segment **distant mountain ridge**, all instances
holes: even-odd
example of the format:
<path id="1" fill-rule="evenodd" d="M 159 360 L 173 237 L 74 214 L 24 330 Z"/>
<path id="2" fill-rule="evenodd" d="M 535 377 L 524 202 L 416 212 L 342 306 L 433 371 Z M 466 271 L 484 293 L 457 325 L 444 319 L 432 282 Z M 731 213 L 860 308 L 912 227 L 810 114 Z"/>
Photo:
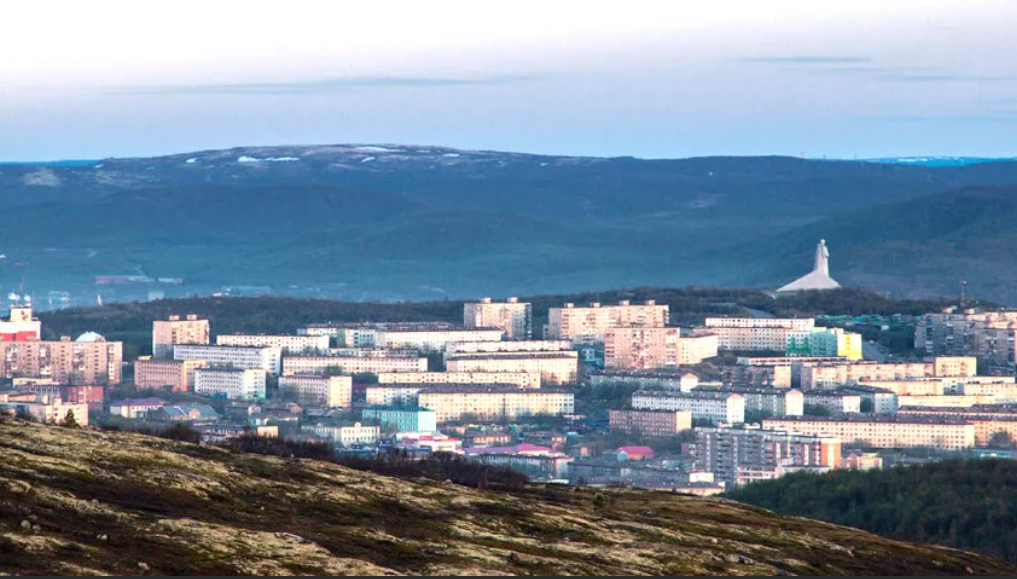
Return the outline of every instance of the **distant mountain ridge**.
<path id="1" fill-rule="evenodd" d="M 226 285 L 270 286 L 275 292 L 318 297 L 388 300 L 568 292 L 640 285 L 716 285 L 778 287 L 808 271 L 812 248 L 820 236 L 830 240 L 832 276 L 839 281 L 912 295 L 949 292 L 960 278 L 989 291 L 984 297 L 1001 299 L 990 259 L 942 261 L 928 254 L 928 264 L 886 272 L 881 254 L 848 251 L 835 233 L 839 222 L 876 207 L 943 195 L 973 187 L 1017 185 L 1017 161 L 936 167 L 847 161 L 834 162 L 785 157 L 715 157 L 669 160 L 536 155 L 388 143 L 313 146 L 245 147 L 137 159 L 105 159 L 85 165 L 0 165 L 0 209 L 6 218 L 0 233 L 0 290 L 42 293 L 59 289 L 95 299 L 94 276 L 136 274 L 186 279 L 184 291 L 206 294 Z M 104 288 L 104 299 L 118 299 L 114 288 Z"/>

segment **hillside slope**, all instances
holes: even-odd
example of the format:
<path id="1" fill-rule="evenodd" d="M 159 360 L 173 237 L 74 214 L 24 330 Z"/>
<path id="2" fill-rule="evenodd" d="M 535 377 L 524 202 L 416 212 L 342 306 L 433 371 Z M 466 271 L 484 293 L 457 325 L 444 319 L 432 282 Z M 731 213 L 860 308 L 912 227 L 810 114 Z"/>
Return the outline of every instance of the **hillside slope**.
<path id="1" fill-rule="evenodd" d="M 0 236 L 0 288 L 41 293 L 62 289 L 94 302 L 94 275 L 138 275 L 184 278 L 187 286 L 170 295 L 211 292 L 230 285 L 270 286 L 277 293 L 350 299 L 415 299 L 495 293 L 530 294 L 600 289 L 622 285 L 752 284 L 775 285 L 801 275 L 799 263 L 808 267 L 812 243 L 842 216 L 880 204 L 905 202 L 973 186 L 1017 184 L 1017 161 L 938 167 L 767 157 L 654 160 L 547 156 L 402 145 L 336 145 L 244 148 L 143 159 L 107 159 L 93 164 L 64 166 L 0 165 L 0 208 L 8 218 Z M 927 282 L 942 286 L 952 273 L 935 274 L 938 261 L 933 252 L 928 264 L 885 266 L 878 253 L 858 253 L 834 261 L 853 283 L 896 291 L 919 292 Z M 743 248 L 826 219 L 807 241 L 756 253 L 747 266 L 739 261 Z M 130 297 L 103 287 L 105 301 L 145 297 L 143 288 Z M 991 270 L 972 271 L 972 280 L 991 277 Z M 910 286 L 907 277 L 925 273 Z"/>
<path id="2" fill-rule="evenodd" d="M 777 255 L 797 256 L 774 267 L 756 267 L 754 281 L 758 283 L 777 283 L 807 269 L 816 240 L 825 237 L 832 250 L 832 273 L 837 280 L 846 285 L 878 287 L 898 295 L 957 295 L 960 280 L 968 280 L 970 293 L 1012 303 L 1017 302 L 1017 226 L 1017 185 L 992 187 L 977 187 L 872 207 L 798 228 L 766 241 L 744 246 L 741 253 L 747 265 L 764 263 L 766 256 Z"/>
<path id="3" fill-rule="evenodd" d="M 1017 570 L 980 555 L 888 540 L 854 530 L 801 519 L 782 518 L 766 511 L 723 501 L 638 491 L 605 491 L 594 506 L 594 491 L 534 491 L 521 495 L 496 495 L 432 481 L 412 482 L 347 470 L 329 463 L 265 458 L 133 435 L 79 431 L 0 419 L 0 572 L 19 574 L 395 574 L 743 574 L 1009 574 Z"/>

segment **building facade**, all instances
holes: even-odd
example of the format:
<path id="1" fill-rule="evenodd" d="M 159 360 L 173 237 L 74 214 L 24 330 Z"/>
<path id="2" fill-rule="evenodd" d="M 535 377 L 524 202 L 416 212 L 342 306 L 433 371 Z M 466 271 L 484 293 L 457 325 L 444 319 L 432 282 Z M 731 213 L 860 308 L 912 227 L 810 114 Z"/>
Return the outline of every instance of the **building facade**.
<path id="1" fill-rule="evenodd" d="M 176 315 L 170 316 L 168 320 L 158 320 L 153 322 L 153 336 L 152 347 L 153 357 L 157 359 L 172 358 L 174 354 L 174 344 L 206 345 L 210 344 L 210 325 L 208 320 L 200 319 L 194 314 L 183 317 Z"/>
<path id="2" fill-rule="evenodd" d="M 574 413 L 574 394 L 563 390 L 548 389 L 530 390 L 500 386 L 479 386 L 440 386 L 421 391 L 418 395 L 418 406 L 435 411 L 438 423 L 459 421 L 466 417 L 484 421 L 511 420 L 521 417 L 539 415 L 559 415 Z"/>
<path id="3" fill-rule="evenodd" d="M 471 329 L 486 328 L 496 328 L 502 330 L 508 340 L 529 340 L 532 336 L 532 304 L 525 302 L 519 302 L 518 298 L 512 297 L 503 302 L 495 302 L 490 298 L 486 297 L 475 303 L 464 303 L 464 326 Z"/>
<path id="4" fill-rule="evenodd" d="M 41 340 L 41 322 L 33 317 L 32 308 L 25 306 L 11 306 L 8 320 L 0 320 L 0 342 L 10 342 L 35 341 Z"/>
<path id="5" fill-rule="evenodd" d="M 272 347 L 280 349 L 284 354 L 318 353 L 323 353 L 328 351 L 330 347 L 330 338 L 326 335 L 250 335 L 234 334 L 232 335 L 219 335 L 216 339 L 216 345 L 248 347 Z"/>
<path id="6" fill-rule="evenodd" d="M 377 374 L 388 373 L 411 372 L 422 373 L 428 370 L 427 357 L 389 356 L 385 357 L 379 356 L 287 356 L 283 361 L 283 375 L 304 374 L 319 374 L 334 373 L 349 374 L 372 373 Z"/>
<path id="7" fill-rule="evenodd" d="M 787 356 L 824 357 L 838 357 L 852 361 L 863 359 L 862 345 L 863 341 L 861 334 L 844 331 L 840 328 L 817 328 L 809 330 L 797 331 L 789 334 L 786 352 Z"/>
<path id="8" fill-rule="evenodd" d="M 435 411 L 426 408 L 412 407 L 375 406 L 366 408 L 362 412 L 362 420 L 367 421 L 378 421 L 383 428 L 388 427 L 394 428 L 397 432 L 409 432 L 420 433 L 437 431 L 437 416 Z"/>
<path id="9" fill-rule="evenodd" d="M 562 308 L 549 308 L 548 322 L 544 330 L 544 339 L 561 340 L 568 340 L 574 343 L 603 343 L 605 333 L 609 328 L 624 327 L 666 327 L 669 320 L 669 306 L 656 304 L 653 299 L 641 304 L 632 304 L 628 301 L 621 301 L 618 305 L 603 306 L 599 303 L 593 303 L 588 307 L 577 307 L 572 303 L 566 303 Z"/>
<path id="10" fill-rule="evenodd" d="M 352 404 L 352 376 L 344 375 L 327 376 L 319 374 L 302 374 L 298 375 L 284 375 L 279 377 L 278 386 L 280 395 L 295 399 L 300 405 L 330 408 L 350 408 Z"/>
<path id="11" fill-rule="evenodd" d="M 197 394 L 232 400 L 264 400 L 266 396 L 266 385 L 268 373 L 262 369 L 216 368 L 203 368 L 195 370 L 195 393 Z"/>
<path id="12" fill-rule="evenodd" d="M 768 351 L 783 352 L 787 349 L 790 337 L 793 333 L 812 330 L 815 326 L 815 321 L 811 318 L 748 318 L 708 317 L 705 321 L 706 330 L 718 336 L 718 347 L 722 350 L 745 351 Z"/>
<path id="13" fill-rule="evenodd" d="M 715 481 L 722 481 L 731 486 L 737 486 L 753 480 L 775 478 L 796 468 L 812 468 L 820 471 L 841 468 L 841 442 L 837 438 L 806 435 L 750 427 L 740 428 L 721 427 L 697 429 L 694 451 L 695 469 L 713 472 Z"/>
<path id="14" fill-rule="evenodd" d="M 176 360 L 156 359 L 146 356 L 140 358 L 135 362 L 134 381 L 137 390 L 152 389 L 162 389 L 168 387 L 174 392 L 181 393 L 194 391 L 194 373 L 196 369 L 208 367 L 207 360 Z"/>
<path id="15" fill-rule="evenodd" d="M 681 432 L 692 428 L 692 413 L 688 411 L 646 410 L 623 410 L 609 410 L 609 425 L 611 432 L 618 432 L 627 434 L 657 437 L 664 437 L 675 436 Z"/>
<path id="16" fill-rule="evenodd" d="M 122 342 L 107 342 L 97 334 L 87 333 L 73 341 L 67 337 L 54 341 L 0 342 L 0 376 L 9 379 L 21 377 L 34 378 L 48 378 L 60 384 L 71 385 L 113 385 L 121 383 L 123 353 Z"/>
<path id="17" fill-rule="evenodd" d="M 862 415 L 832 417 L 785 417 L 764 420 L 763 429 L 780 430 L 815 436 L 838 438 L 845 444 L 860 444 L 874 448 L 900 448 L 927 447 L 948 450 L 959 450 L 975 447 L 975 430 L 972 424 L 964 420 L 928 416 L 890 415 Z"/>
<path id="18" fill-rule="evenodd" d="M 693 420 L 701 420 L 713 423 L 724 423 L 731 424 L 744 423 L 746 406 L 744 396 L 726 392 L 693 390 L 692 392 L 659 391 L 641 390 L 632 394 L 631 405 L 635 410 L 653 410 L 684 411 L 691 412 Z"/>
<path id="19" fill-rule="evenodd" d="M 988 312 L 974 309 L 963 310 L 953 307 L 938 313 L 925 314 L 915 326 L 915 348 L 932 356 L 970 356 L 978 358 L 988 365 L 1012 372 L 1017 361 L 1017 311 Z"/>
<path id="20" fill-rule="evenodd" d="M 457 353 L 446 358 L 446 367 L 449 372 L 518 373 L 539 373 L 542 385 L 553 385 L 575 384 L 579 378 L 579 362 L 578 353 L 574 351 L 560 351 L 558 352 L 513 352 L 491 353 Z"/>
<path id="21" fill-rule="evenodd" d="M 524 388 L 538 389 L 541 385 L 541 374 L 537 372 L 386 372 L 377 374 L 379 384 L 509 384 Z"/>
<path id="22" fill-rule="evenodd" d="M 280 348 L 267 346 L 261 347 L 246 347 L 211 345 L 178 345 L 173 347 L 173 356 L 175 360 L 199 360 L 207 362 L 209 368 L 256 369 L 264 370 L 271 375 L 276 375 L 280 374 L 282 357 Z"/>
<path id="23" fill-rule="evenodd" d="M 683 365 L 699 364 L 706 360 L 718 356 L 718 336 L 711 334 L 683 334 L 680 328 L 669 328 L 631 327 L 629 328 L 608 328 L 604 334 L 604 365 L 607 369 L 630 370 L 654 370 L 664 368 L 676 368 Z"/>

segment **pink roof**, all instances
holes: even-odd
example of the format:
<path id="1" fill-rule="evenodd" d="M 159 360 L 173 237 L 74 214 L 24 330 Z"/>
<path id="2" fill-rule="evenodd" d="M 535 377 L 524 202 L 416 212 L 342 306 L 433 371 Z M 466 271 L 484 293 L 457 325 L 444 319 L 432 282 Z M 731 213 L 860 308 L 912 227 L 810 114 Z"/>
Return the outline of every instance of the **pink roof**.
<path id="1" fill-rule="evenodd" d="M 624 452 L 630 456 L 654 456 L 654 451 L 650 447 L 646 446 L 626 446 L 618 448 L 618 452 Z"/>

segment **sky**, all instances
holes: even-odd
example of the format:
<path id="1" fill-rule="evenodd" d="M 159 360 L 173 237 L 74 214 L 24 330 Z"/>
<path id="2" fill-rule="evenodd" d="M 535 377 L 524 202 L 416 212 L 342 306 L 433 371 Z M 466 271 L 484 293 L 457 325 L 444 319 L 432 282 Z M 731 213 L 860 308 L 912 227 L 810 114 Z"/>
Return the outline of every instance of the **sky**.
<path id="1" fill-rule="evenodd" d="M 0 14 L 0 160 L 19 161 L 144 156 L 237 146 L 343 143 L 401 143 L 556 154 L 668 158 L 711 155 L 777 154 L 839 158 L 939 155 L 1017 157 L 1017 0 L 754 0 L 670 1 L 392 0 L 382 2 L 185 0 L 34 0 L 6 4 Z"/>

